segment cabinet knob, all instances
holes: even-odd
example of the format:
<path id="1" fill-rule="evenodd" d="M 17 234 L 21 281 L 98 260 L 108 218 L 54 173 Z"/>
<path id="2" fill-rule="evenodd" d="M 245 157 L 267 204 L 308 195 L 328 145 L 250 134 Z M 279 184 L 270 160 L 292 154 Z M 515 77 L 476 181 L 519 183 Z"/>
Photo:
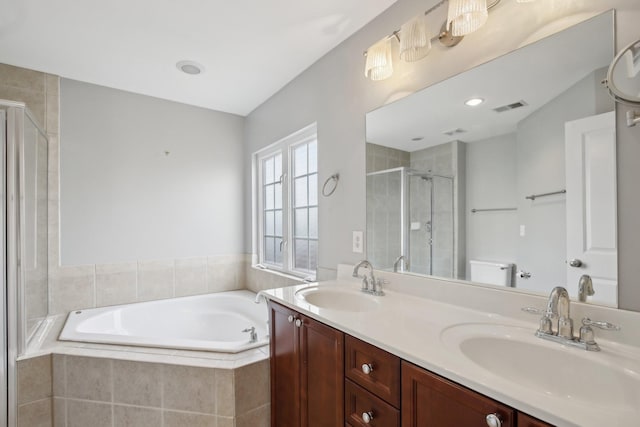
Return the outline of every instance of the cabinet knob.
<path id="1" fill-rule="evenodd" d="M 294 319 L 294 316 L 293 315 L 289 315 L 287 319 L 289 323 L 292 323 Z"/>
<path id="2" fill-rule="evenodd" d="M 495 413 L 494 414 L 490 414 L 486 416 L 486 422 L 488 427 L 500 427 L 502 426 L 502 422 L 499 415 Z"/>
<path id="3" fill-rule="evenodd" d="M 366 364 L 362 364 L 361 368 L 363 373 L 367 375 L 368 375 L 373 371 L 373 367 L 372 364 L 368 363 L 364 363 Z"/>
<path id="4" fill-rule="evenodd" d="M 363 422 L 366 424 L 368 424 L 374 419 L 372 410 L 367 412 L 364 412 L 362 415 Z"/>
<path id="5" fill-rule="evenodd" d="M 301 327 L 302 323 L 302 320 L 300 319 L 296 319 L 295 322 L 295 326 L 297 327 Z"/>

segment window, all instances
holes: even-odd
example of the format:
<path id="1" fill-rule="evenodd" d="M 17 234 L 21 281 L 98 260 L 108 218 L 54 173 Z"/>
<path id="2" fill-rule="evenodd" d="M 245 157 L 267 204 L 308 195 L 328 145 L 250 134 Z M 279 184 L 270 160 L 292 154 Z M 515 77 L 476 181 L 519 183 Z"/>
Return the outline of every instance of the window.
<path id="1" fill-rule="evenodd" d="M 254 158 L 257 180 L 256 202 L 257 210 L 256 218 L 258 263 L 264 268 L 290 273 L 300 276 L 314 276 L 317 268 L 318 248 L 318 190 L 317 141 L 316 126 L 312 125 L 256 153 Z"/>

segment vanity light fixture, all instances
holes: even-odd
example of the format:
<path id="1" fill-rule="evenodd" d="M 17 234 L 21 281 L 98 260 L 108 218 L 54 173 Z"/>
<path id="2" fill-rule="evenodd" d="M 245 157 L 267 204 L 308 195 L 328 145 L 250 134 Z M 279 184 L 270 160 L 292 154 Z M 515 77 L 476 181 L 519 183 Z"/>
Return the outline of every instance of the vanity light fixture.
<path id="1" fill-rule="evenodd" d="M 429 52 L 431 48 L 431 37 L 428 28 L 425 14 L 420 14 L 401 26 L 400 34 L 401 33 L 399 53 L 400 59 L 409 62 L 417 61 L 425 57 Z"/>
<path id="2" fill-rule="evenodd" d="M 386 79 L 393 74 L 393 68 L 391 50 L 392 52 L 391 41 L 391 37 L 386 37 L 369 48 L 366 55 L 365 76 L 374 81 Z"/>
<path id="3" fill-rule="evenodd" d="M 473 107 L 477 106 L 481 104 L 485 101 L 483 98 L 475 97 L 477 98 L 472 98 L 465 101 L 465 105 L 472 107 Z"/>
<path id="4" fill-rule="evenodd" d="M 464 36 L 478 29 L 486 22 L 489 10 L 498 4 L 502 0 L 441 0 L 431 8 L 402 25 L 400 29 L 393 32 L 369 48 L 364 54 L 366 58 L 365 71 L 365 76 L 373 80 L 382 80 L 391 76 L 393 72 L 391 41 L 395 38 L 399 43 L 399 57 L 406 62 L 413 62 L 422 59 L 427 55 L 431 48 L 432 41 L 438 39 L 443 46 L 452 47 L 458 44 Z M 448 1 L 449 5 L 447 17 L 439 34 L 432 38 L 427 23 L 426 17 Z"/>
<path id="5" fill-rule="evenodd" d="M 486 23 L 488 16 L 487 0 L 449 0 L 448 16 L 447 23 L 452 27 L 452 36 L 464 36 L 477 30 Z"/>

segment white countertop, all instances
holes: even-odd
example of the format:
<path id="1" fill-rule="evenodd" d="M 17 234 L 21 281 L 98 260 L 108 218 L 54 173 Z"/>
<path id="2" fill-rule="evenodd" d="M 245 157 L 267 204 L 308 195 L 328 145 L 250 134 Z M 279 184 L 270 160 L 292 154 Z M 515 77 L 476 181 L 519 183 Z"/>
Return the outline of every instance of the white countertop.
<path id="1" fill-rule="evenodd" d="M 537 328 L 538 317 L 507 316 L 495 307 L 500 307 L 499 292 L 492 288 L 485 289 L 489 294 L 486 298 L 499 299 L 485 311 L 444 302 L 448 291 L 437 290 L 439 300 L 397 291 L 398 286 L 388 286 L 383 297 L 363 296 L 380 305 L 375 311 L 355 312 L 323 309 L 309 304 L 295 295 L 298 290 L 310 286 L 334 287 L 359 289 L 358 281 L 344 279 L 316 284 L 294 286 L 264 291 L 266 297 L 310 317 L 379 347 L 406 360 L 523 412 L 559 427 L 631 426 L 640 424 L 640 401 L 634 402 L 632 411 L 624 407 L 612 407 L 611 401 L 605 404 L 596 400 L 586 405 L 556 391 L 537 389 L 494 374 L 480 367 L 455 350 L 442 339 L 444 333 L 456 325 L 471 324 L 506 325 L 531 331 L 532 337 Z M 540 345 L 558 347 L 567 354 L 566 365 L 552 367 L 561 370 L 572 370 L 572 357 L 597 358 L 598 362 L 610 360 L 612 367 L 616 360 L 614 352 L 623 354 L 640 365 L 639 348 L 627 344 L 608 340 L 596 331 L 596 339 L 602 348 L 602 352 L 589 352 L 534 338 Z M 525 295 L 523 299 L 538 305 L 543 299 Z M 523 297 L 506 295 L 505 303 L 514 298 L 520 303 Z M 589 375 L 589 372 L 571 372 L 571 376 Z M 399 275 L 391 275 L 395 281 L 402 281 Z M 637 375 L 640 370 L 634 368 L 630 374 Z M 514 308 L 510 307 L 506 314 L 515 313 Z M 483 293 L 482 287 L 472 292 Z M 637 314 L 632 312 L 633 321 Z M 423 286 L 428 286 L 428 278 Z M 460 292 L 452 287 L 452 292 Z"/>

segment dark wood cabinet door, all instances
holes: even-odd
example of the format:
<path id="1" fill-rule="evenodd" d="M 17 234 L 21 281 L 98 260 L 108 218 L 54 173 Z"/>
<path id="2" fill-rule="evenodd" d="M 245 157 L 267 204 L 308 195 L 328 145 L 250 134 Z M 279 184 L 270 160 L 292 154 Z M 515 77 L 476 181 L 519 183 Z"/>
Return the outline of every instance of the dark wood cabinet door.
<path id="1" fill-rule="evenodd" d="M 301 427 L 332 427 L 341 425 L 344 421 L 344 333 L 307 317 L 301 316 L 302 321 L 300 332 L 301 367 L 300 371 L 301 385 Z"/>
<path id="2" fill-rule="evenodd" d="M 298 329 L 294 321 L 300 317 L 298 313 L 275 303 L 269 302 L 270 322 L 270 342 L 271 394 L 271 425 L 279 427 L 300 427 L 300 408 L 299 401 L 300 379 L 299 373 L 300 359 L 298 348 Z"/>
<path id="3" fill-rule="evenodd" d="M 502 427 L 514 427 L 515 411 L 509 407 L 440 377 L 423 369 L 402 361 L 402 427 L 487 427 L 486 416 L 490 414 L 497 414 L 502 421 Z"/>
<path id="4" fill-rule="evenodd" d="M 522 413 L 518 413 L 517 418 L 517 427 L 555 427 L 550 424 L 544 422 Z"/>

